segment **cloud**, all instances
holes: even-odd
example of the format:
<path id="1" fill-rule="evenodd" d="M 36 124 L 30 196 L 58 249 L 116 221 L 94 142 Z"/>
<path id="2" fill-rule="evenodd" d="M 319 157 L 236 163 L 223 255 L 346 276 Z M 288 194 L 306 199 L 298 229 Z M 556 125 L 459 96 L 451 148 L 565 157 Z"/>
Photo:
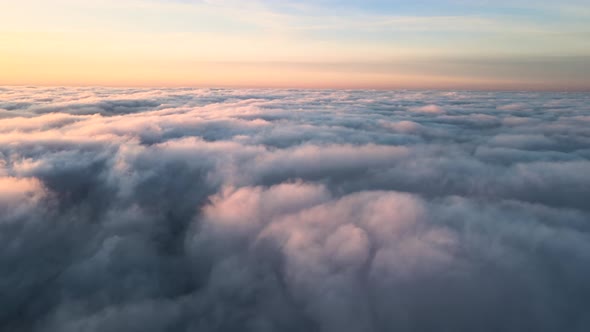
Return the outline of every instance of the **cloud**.
<path id="1" fill-rule="evenodd" d="M 0 243 L 0 331 L 276 331 L 432 331 L 553 330 L 584 331 L 588 329 L 590 254 L 590 153 L 587 126 L 590 109 L 584 94 L 477 92 L 355 91 L 182 89 L 4 88 L 0 103 Z"/>
<path id="2" fill-rule="evenodd" d="M 423 130 L 423 126 L 415 122 L 411 121 L 404 120 L 404 121 L 395 122 L 391 122 L 383 121 L 381 123 L 383 127 L 392 129 L 392 130 L 403 133 L 415 133 L 419 132 Z"/>
<path id="3" fill-rule="evenodd" d="M 429 113 L 436 114 L 444 112 L 442 111 L 444 110 L 440 107 L 436 105 L 425 105 L 427 106 L 415 107 L 410 108 L 410 109 L 412 112 L 423 113 Z"/>

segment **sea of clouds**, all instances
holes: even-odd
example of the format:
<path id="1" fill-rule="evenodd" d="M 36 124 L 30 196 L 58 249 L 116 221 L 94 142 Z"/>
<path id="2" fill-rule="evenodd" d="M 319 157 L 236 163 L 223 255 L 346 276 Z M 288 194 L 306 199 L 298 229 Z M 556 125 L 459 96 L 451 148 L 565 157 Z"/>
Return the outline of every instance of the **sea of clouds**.
<path id="1" fill-rule="evenodd" d="M 567 93 L 169 89 L 60 88 L 0 87 L 0 331 L 187 331 L 590 331 L 590 94 Z"/>

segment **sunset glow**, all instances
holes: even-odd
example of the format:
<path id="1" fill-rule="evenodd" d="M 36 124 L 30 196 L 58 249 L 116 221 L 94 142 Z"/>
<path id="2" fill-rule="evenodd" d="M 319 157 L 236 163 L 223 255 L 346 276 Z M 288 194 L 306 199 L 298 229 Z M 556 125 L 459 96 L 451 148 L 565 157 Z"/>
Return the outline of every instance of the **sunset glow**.
<path id="1" fill-rule="evenodd" d="M 138 0 L 126 1 L 20 0 L 0 2 L 0 84 L 9 85 L 37 84 L 48 85 L 284 87 L 327 88 L 440 88 L 586 90 L 590 87 L 590 44 L 587 32 L 590 27 L 590 13 L 583 1 L 560 5 L 547 1 L 518 1 L 470 2 L 451 0 L 440 1 L 428 0 L 413 2 L 372 0 L 364 2 L 337 0 L 281 2 L 268 0 L 248 1 Z"/>

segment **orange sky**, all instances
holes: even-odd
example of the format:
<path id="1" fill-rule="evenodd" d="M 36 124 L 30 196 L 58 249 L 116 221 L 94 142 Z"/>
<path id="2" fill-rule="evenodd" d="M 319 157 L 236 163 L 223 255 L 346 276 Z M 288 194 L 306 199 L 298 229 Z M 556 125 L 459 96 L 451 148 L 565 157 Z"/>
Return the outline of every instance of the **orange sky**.
<path id="1" fill-rule="evenodd" d="M 223 1 L 183 1 L 135 0 L 123 1 L 24 0 L 0 3 L 0 85 L 78 85 L 276 87 L 329 88 L 429 88 L 579 90 L 590 90 L 590 44 L 582 32 L 589 27 L 590 13 L 571 9 L 559 14 L 560 22 L 547 23 L 545 16 L 509 13 L 504 7 L 475 7 L 468 11 L 463 7 L 453 7 L 451 2 L 433 12 L 424 12 L 412 7 L 385 7 L 378 12 L 352 6 L 338 12 L 303 1 L 297 6 L 278 6 L 263 0 L 249 2 Z"/>

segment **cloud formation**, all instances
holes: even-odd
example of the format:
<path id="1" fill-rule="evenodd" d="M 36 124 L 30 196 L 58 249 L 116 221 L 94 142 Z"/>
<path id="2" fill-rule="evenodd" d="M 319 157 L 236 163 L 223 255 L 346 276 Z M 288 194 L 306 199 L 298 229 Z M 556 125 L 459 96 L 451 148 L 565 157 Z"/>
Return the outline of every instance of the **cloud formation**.
<path id="1" fill-rule="evenodd" d="M 0 331 L 435 331 L 586 331 L 590 326 L 590 203 L 590 97 L 586 94 L 551 93 L 178 89 L 6 88 L 0 91 L 0 308 Z"/>

